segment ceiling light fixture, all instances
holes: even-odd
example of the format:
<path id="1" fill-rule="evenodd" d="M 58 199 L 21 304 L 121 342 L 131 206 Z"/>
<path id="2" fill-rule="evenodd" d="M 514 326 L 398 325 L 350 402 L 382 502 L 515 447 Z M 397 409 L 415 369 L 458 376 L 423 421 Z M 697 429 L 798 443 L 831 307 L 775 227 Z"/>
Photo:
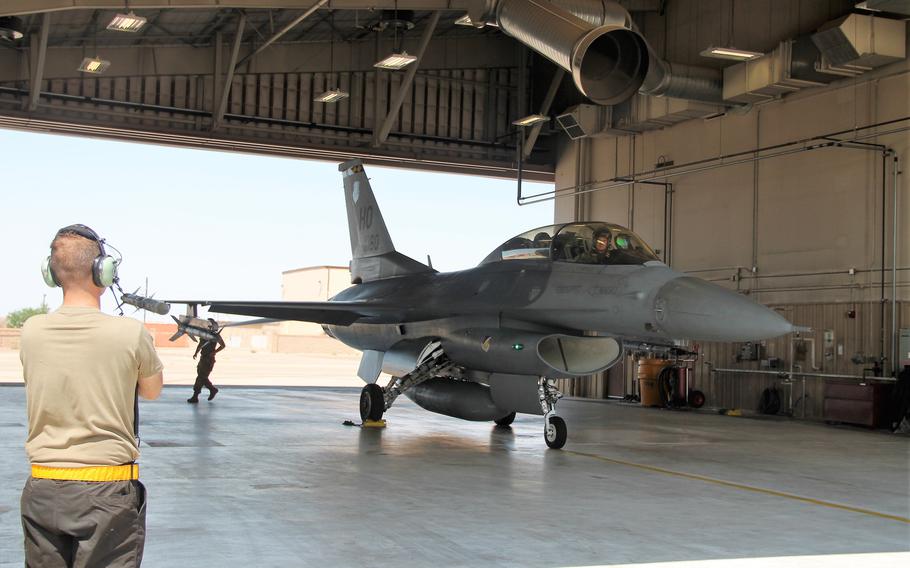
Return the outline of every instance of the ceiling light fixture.
<path id="1" fill-rule="evenodd" d="M 102 74 L 110 65 L 110 61 L 104 60 L 97 57 L 94 58 L 86 57 L 82 61 L 78 68 L 79 71 L 92 74 Z"/>
<path id="2" fill-rule="evenodd" d="M 346 91 L 330 86 L 335 84 L 334 61 L 334 11 L 330 13 L 330 26 L 332 30 L 330 40 L 330 70 L 326 82 L 327 90 L 314 97 L 313 102 L 329 103 L 334 103 L 346 98 L 350 98 L 350 93 Z"/>
<path id="3" fill-rule="evenodd" d="M 0 17 L 0 40 L 8 41 L 11 42 L 16 41 L 24 37 L 24 27 L 21 19 L 13 16 L 7 17 Z"/>
<path id="4" fill-rule="evenodd" d="M 700 52 L 700 56 L 707 57 L 739 61 L 744 61 L 754 59 L 765 55 L 759 52 L 745 50 L 729 47 L 710 47 Z"/>
<path id="5" fill-rule="evenodd" d="M 313 102 L 334 103 L 338 101 L 349 97 L 351 95 L 347 92 L 339 89 L 330 89 L 314 97 Z"/>
<path id="6" fill-rule="evenodd" d="M 549 117 L 545 115 L 539 114 L 532 114 L 516 120 L 512 122 L 513 125 L 523 127 L 534 125 L 540 123 L 549 121 Z"/>
<path id="7" fill-rule="evenodd" d="M 418 60 L 417 57 L 406 53 L 403 51 L 400 53 L 394 53 L 379 61 L 374 64 L 374 67 L 391 70 L 399 70 L 408 65 Z"/>
<path id="8" fill-rule="evenodd" d="M 137 16 L 131 10 L 128 14 L 116 14 L 112 20 L 108 23 L 107 28 L 109 30 L 125 32 L 137 32 L 146 24 L 147 20 L 145 17 Z"/>

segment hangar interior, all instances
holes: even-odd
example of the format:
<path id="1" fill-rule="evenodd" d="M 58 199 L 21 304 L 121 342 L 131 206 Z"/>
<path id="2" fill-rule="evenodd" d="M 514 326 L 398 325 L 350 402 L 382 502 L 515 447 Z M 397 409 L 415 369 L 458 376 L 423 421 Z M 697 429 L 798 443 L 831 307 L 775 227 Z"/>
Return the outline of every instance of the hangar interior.
<path id="1" fill-rule="evenodd" d="M 777 385 L 784 391 L 782 414 L 826 420 L 831 383 L 843 381 L 862 390 L 845 394 L 848 420 L 865 421 L 867 402 L 910 355 L 910 185 L 902 172 L 910 143 L 910 66 L 907 59 L 908 3 L 898 1 L 788 0 L 486 0 L 192 0 L 12 0 L 0 4 L 0 127 L 235 151 L 334 160 L 361 156 L 367 163 L 516 179 L 519 206 L 555 199 L 555 222 L 598 219 L 627 226 L 645 238 L 670 267 L 744 293 L 813 331 L 756 344 L 700 344 L 685 376 L 713 407 L 755 410 L 764 389 Z M 632 358 L 604 374 L 560 385 L 565 394 L 592 398 L 620 397 L 639 393 Z M 414 56 L 411 64 L 396 70 L 373 66 L 391 54 Z M 521 191 L 521 179 L 553 182 L 552 191 L 532 195 Z M 145 19 L 136 31 L 110 29 L 117 14 Z"/>

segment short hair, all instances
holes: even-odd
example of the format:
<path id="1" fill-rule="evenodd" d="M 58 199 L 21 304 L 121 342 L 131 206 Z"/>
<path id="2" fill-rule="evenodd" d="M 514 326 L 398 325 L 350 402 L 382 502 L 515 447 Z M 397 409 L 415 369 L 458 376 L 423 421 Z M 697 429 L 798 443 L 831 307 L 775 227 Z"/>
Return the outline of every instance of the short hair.
<path id="1" fill-rule="evenodd" d="M 51 244 L 50 267 L 53 272 L 55 280 L 63 287 L 80 284 L 86 281 L 92 282 L 92 269 L 94 261 L 100 254 L 100 248 L 97 242 L 86 238 L 73 232 L 63 232 L 56 235 Z"/>

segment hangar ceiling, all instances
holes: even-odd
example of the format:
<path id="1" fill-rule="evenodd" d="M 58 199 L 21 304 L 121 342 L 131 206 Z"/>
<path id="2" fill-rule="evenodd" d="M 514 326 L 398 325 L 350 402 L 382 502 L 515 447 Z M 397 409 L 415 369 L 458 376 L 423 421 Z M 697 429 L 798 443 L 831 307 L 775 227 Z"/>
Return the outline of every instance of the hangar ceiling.
<path id="1" fill-rule="evenodd" d="M 583 72 L 571 67 L 586 65 L 573 43 L 564 54 L 559 33 L 574 33 L 580 22 L 596 29 L 612 24 L 610 2 L 562 0 L 479 0 L 303 0 L 12 0 L 0 3 L 0 16 L 18 16 L 23 38 L 0 42 L 0 126 L 209 148 L 328 159 L 359 156 L 373 163 L 513 178 L 520 167 L 526 180 L 553 181 L 558 146 L 574 131 L 553 119 L 570 108 L 582 128 L 591 116 L 598 134 L 635 132 L 716 115 L 784 93 L 745 91 L 729 101 L 720 93 L 722 70 L 736 62 L 702 57 L 705 47 L 731 45 L 769 54 L 784 40 L 812 32 L 827 21 L 857 10 L 851 1 L 833 0 L 812 2 L 760 1 L 628 0 L 620 3 L 630 16 L 625 24 L 647 41 L 646 63 L 623 56 L 608 65 L 598 58 Z M 623 84 L 618 95 L 603 94 L 603 87 L 615 79 L 603 74 L 636 75 L 635 64 L 651 68 L 643 85 Z M 107 29 L 114 15 L 131 12 L 148 20 L 138 32 L 128 33 Z M 378 70 L 373 63 L 400 50 L 419 57 L 417 62 L 397 71 Z M 528 130 L 512 125 L 515 120 L 537 112 L 549 120 Z M 77 70 L 86 57 L 110 62 L 100 75 Z M 316 102 L 315 97 L 334 89 L 350 95 L 335 103 Z M 588 53 L 604 49 L 599 32 L 590 35 Z M 603 4 L 602 15 L 589 17 L 587 9 Z M 455 23 L 469 12 L 476 26 Z M 617 44 L 627 41 L 612 34 L 608 39 Z M 565 72 L 552 62 L 566 59 Z M 564 18 L 565 9 L 583 19 Z"/>

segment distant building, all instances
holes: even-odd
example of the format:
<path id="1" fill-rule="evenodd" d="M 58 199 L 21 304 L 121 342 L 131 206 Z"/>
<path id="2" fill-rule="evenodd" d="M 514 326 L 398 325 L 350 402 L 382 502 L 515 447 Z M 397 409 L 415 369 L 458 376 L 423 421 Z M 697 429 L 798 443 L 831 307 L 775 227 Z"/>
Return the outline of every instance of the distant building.
<path id="1" fill-rule="evenodd" d="M 350 272 L 348 267 L 334 266 L 315 266 L 290 270 L 282 272 L 282 301 L 326 301 L 341 291 L 351 286 Z M 281 322 L 279 334 L 284 335 L 299 335 L 310 336 L 323 334 L 320 324 L 291 321 Z"/>

